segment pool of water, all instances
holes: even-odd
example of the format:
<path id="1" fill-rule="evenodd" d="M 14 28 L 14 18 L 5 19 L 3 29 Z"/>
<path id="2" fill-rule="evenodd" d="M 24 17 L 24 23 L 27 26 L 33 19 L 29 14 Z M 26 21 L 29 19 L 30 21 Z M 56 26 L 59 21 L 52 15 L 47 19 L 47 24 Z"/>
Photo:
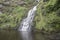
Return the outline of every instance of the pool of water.
<path id="1" fill-rule="evenodd" d="M 25 33 L 23 32 L 23 34 L 21 34 L 21 32 L 15 30 L 0 30 L 0 40 L 25 40 L 22 38 L 22 36 L 24 34 L 25 37 L 28 38 L 28 40 L 31 40 L 31 39 L 29 39 L 29 36 L 32 38 L 32 40 L 52 40 L 47 37 L 47 35 L 43 35 L 43 34 L 41 34 L 40 32 L 33 32 L 30 34 L 25 32 Z M 27 35 L 29 35 L 27 36 Z M 25 33 L 26 33 L 26 34 Z M 59 34 L 60 35 L 60 34 Z M 59 39 L 60 40 L 60 39 Z"/>

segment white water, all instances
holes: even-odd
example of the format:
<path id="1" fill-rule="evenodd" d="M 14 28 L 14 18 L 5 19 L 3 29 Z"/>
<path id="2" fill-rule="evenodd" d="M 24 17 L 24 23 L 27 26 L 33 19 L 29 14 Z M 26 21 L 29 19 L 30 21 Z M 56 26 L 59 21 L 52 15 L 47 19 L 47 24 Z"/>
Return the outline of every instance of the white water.
<path id="1" fill-rule="evenodd" d="M 23 20 L 20 27 L 19 26 L 19 31 L 30 31 L 31 27 L 31 24 L 34 18 L 36 9 L 37 9 L 37 6 L 34 6 L 33 8 L 29 10 L 27 18 L 23 19 Z"/>
<path id="2" fill-rule="evenodd" d="M 21 24 L 18 30 L 19 30 L 22 38 L 22 40 L 33 40 L 33 37 L 31 32 L 32 28 L 31 30 L 32 26 L 31 27 L 35 14 L 35 13 L 37 9 L 37 6 L 39 5 L 34 6 L 32 9 L 30 9 L 26 18 L 22 20 Z"/>

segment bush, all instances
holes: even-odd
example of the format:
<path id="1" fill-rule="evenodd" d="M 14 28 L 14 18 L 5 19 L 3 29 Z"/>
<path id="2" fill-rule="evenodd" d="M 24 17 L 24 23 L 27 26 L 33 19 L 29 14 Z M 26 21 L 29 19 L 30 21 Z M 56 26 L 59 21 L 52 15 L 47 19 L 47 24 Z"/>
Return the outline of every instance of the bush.
<path id="1" fill-rule="evenodd" d="M 53 31 L 53 30 L 57 30 L 58 29 L 59 30 L 60 29 L 60 25 L 59 24 L 60 24 L 60 15 L 59 15 L 60 13 L 59 10 L 60 10 L 60 6 L 56 6 L 56 5 L 60 5 L 60 2 L 58 2 L 59 0 L 49 0 L 50 1 L 44 2 L 42 0 L 40 1 L 40 5 L 38 5 L 37 14 L 35 18 L 35 24 L 37 29 L 41 30 L 43 29 L 47 31 Z M 59 4 L 58 3 L 59 3 Z M 43 7 L 43 8 L 42 7 Z M 59 16 L 58 16 L 59 15 Z"/>

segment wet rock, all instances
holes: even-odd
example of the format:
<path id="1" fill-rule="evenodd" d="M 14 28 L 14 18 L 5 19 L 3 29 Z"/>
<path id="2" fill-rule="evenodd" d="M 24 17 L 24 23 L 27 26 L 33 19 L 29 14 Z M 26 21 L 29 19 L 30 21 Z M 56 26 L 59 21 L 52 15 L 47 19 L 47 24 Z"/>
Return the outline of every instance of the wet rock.
<path id="1" fill-rule="evenodd" d="M 4 5 L 0 4 L 0 8 L 4 7 L 2 6 Z"/>

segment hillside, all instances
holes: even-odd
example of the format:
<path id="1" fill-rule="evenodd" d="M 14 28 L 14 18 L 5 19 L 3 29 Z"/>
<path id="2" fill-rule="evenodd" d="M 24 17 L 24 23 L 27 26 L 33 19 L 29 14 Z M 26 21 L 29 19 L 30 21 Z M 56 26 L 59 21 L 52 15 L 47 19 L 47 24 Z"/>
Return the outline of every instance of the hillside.
<path id="1" fill-rule="evenodd" d="M 35 23 L 35 27 L 40 30 L 44 30 L 48 32 L 51 31 L 56 31 L 60 30 L 60 0 L 40 0 L 40 1 L 37 12 L 34 22 Z"/>
<path id="2" fill-rule="evenodd" d="M 20 24 L 22 19 L 26 17 L 28 12 L 28 10 L 30 10 L 33 6 L 37 4 L 36 1 L 34 0 L 0 0 L 0 28 L 15 28 L 19 27 Z M 34 27 L 39 30 L 51 31 L 55 31 L 60 30 L 60 0 L 40 0 L 40 2 L 38 4 L 39 4 L 37 8 L 36 15 L 34 19 Z"/>
<path id="3" fill-rule="evenodd" d="M 32 7 L 33 3 L 34 0 L 30 1 L 32 0 L 0 0 L 0 28 L 5 28 L 3 29 L 10 28 L 8 29 L 13 28 L 15 28 L 19 26 L 21 22 L 22 19 L 26 17 L 28 10 Z"/>

